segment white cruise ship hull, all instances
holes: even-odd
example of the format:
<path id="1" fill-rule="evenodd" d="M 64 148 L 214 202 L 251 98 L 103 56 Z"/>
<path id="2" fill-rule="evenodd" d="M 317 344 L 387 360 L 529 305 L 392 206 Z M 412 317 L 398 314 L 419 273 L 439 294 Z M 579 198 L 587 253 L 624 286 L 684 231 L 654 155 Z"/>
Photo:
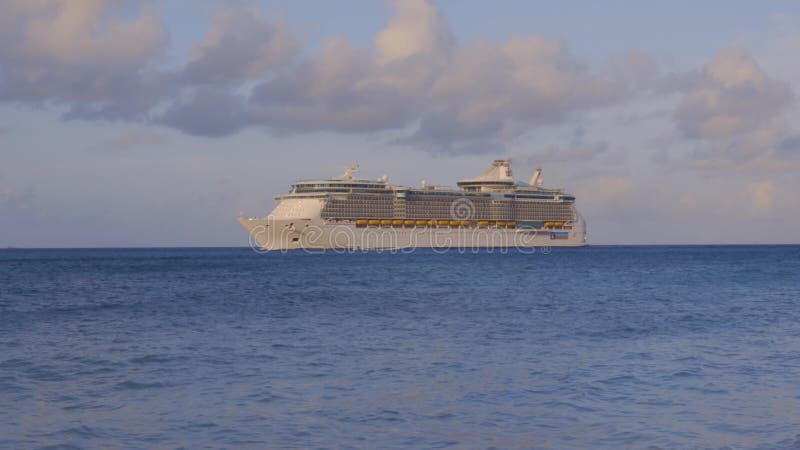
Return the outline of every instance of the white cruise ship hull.
<path id="1" fill-rule="evenodd" d="M 304 219 L 300 218 L 278 219 L 270 216 L 266 218 L 239 218 L 239 222 L 249 232 L 251 246 L 268 251 L 275 251 L 299 249 L 316 250 L 324 249 L 367 250 L 421 248 L 511 248 L 530 249 L 538 247 L 579 247 L 587 244 L 584 220 L 576 220 L 571 229 L 565 230 L 483 227 L 386 227 L 374 226 L 358 227 L 354 223 L 326 221 L 322 219 Z"/>
<path id="2" fill-rule="evenodd" d="M 338 179 L 296 181 L 288 194 L 276 197 L 277 205 L 267 217 L 238 219 L 250 235 L 250 243 L 253 248 L 278 251 L 298 249 L 314 250 L 327 249 L 360 250 L 425 248 L 520 248 L 576 247 L 586 245 L 586 225 L 575 208 L 575 196 L 565 193 L 563 189 L 549 189 L 542 186 L 541 169 L 536 170 L 529 183 L 520 182 L 511 177 L 510 160 L 495 160 L 481 176 L 458 182 L 458 189 L 438 187 L 424 182 L 417 188 L 389 184 L 386 175 L 375 181 L 353 178 L 357 166 L 349 166 Z"/>

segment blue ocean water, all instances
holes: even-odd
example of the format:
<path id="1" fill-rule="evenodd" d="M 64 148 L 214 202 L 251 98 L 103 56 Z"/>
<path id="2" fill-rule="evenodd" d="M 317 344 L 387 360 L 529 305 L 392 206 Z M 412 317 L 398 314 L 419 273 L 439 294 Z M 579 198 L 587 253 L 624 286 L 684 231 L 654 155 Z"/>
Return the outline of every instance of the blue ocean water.
<path id="1" fill-rule="evenodd" d="M 249 249 L 0 250 L 0 448 L 551 448 L 800 448 L 800 246 L 715 247 L 594 247 L 527 254 L 500 251 L 325 254 L 258 254 Z"/>

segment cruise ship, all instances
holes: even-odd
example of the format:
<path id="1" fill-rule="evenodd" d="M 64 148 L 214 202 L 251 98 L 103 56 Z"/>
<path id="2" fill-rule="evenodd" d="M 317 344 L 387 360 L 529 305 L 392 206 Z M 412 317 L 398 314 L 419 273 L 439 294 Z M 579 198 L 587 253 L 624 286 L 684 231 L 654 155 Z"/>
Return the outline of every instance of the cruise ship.
<path id="1" fill-rule="evenodd" d="M 360 179 L 355 176 L 358 166 L 350 166 L 337 178 L 294 182 L 288 194 L 276 197 L 277 205 L 267 217 L 240 217 L 239 221 L 249 233 L 252 247 L 266 250 L 317 249 L 369 249 L 514 247 L 525 248 L 586 245 L 586 224 L 575 208 L 575 196 L 558 189 L 543 188 L 542 169 L 536 169 L 528 183 L 513 179 L 510 160 L 494 160 L 489 169 L 477 177 L 459 181 L 457 189 L 434 186 L 423 182 L 418 188 L 392 185 L 385 175 L 377 180 Z"/>

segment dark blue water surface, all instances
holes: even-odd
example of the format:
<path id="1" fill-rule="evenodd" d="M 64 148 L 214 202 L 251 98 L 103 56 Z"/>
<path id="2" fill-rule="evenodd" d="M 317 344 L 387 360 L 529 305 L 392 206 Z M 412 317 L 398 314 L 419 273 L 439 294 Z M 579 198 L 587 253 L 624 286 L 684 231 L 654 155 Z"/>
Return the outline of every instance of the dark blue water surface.
<path id="1" fill-rule="evenodd" d="M 800 448 L 800 247 L 602 247 L 555 249 L 551 253 L 447 252 L 324 254 L 258 254 L 248 249 L 0 250 L 0 448 L 404 448 Z"/>

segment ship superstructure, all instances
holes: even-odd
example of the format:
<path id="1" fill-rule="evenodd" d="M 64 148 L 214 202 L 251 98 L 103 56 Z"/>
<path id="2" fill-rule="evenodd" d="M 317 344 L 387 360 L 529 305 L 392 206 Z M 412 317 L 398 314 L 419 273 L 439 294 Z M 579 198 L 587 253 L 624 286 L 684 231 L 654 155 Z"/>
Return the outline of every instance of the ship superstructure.
<path id="1" fill-rule="evenodd" d="M 290 193 L 275 198 L 279 203 L 266 218 L 240 218 L 240 223 L 250 232 L 252 243 L 267 250 L 338 248 L 347 249 L 374 249 L 424 247 L 505 247 L 578 246 L 585 245 L 585 224 L 575 208 L 575 197 L 559 189 L 543 188 L 541 169 L 537 169 L 528 183 L 514 180 L 509 160 L 495 160 L 489 169 L 478 177 L 459 181 L 457 189 L 437 187 L 423 182 L 419 188 L 392 185 L 385 176 L 378 180 L 359 179 L 354 176 L 358 166 L 349 166 L 340 177 L 324 180 L 299 181 L 293 184 Z"/>

